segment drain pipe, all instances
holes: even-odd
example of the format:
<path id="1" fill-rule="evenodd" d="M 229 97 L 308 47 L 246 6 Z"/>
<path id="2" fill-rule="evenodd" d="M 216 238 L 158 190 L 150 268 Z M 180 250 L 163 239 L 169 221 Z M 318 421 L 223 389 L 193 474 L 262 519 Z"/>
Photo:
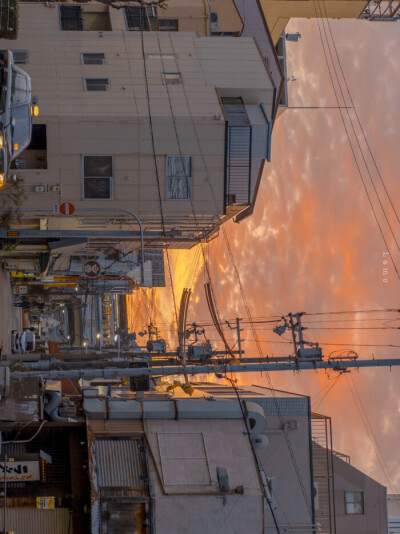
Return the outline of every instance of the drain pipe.
<path id="1" fill-rule="evenodd" d="M 48 404 L 45 404 L 44 409 L 45 414 L 49 417 L 51 421 L 56 422 L 77 422 L 76 420 L 68 417 L 61 417 L 58 412 L 58 409 L 61 402 L 61 394 L 57 391 L 46 391 L 45 393 L 49 398 Z"/>

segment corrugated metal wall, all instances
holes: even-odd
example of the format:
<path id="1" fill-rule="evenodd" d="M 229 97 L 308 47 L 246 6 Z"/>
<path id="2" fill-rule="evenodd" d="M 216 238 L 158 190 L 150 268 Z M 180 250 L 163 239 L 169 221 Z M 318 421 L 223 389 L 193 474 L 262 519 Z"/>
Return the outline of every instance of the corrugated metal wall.
<path id="1" fill-rule="evenodd" d="M 145 475 L 145 468 L 140 450 L 141 439 L 96 439 L 95 443 L 96 455 L 99 477 L 99 487 L 117 487 L 144 488 L 144 483 L 140 476 Z"/>
<path id="2" fill-rule="evenodd" d="M 52 510 L 48 510 L 32 508 L 8 508 L 6 514 L 6 527 L 7 531 L 12 531 L 19 534 L 42 534 L 46 533 L 57 534 L 72 534 L 72 519 L 70 522 L 70 514 L 68 509 L 64 508 L 60 508 Z M 3 511 L 0 515 L 0 530 L 4 531 Z"/>

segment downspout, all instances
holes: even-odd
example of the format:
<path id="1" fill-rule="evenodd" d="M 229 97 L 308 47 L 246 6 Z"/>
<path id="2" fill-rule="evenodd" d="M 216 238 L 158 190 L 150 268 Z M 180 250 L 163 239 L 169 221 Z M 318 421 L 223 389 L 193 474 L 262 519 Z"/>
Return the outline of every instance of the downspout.
<path id="1" fill-rule="evenodd" d="M 45 405 L 44 410 L 45 414 L 49 417 L 51 421 L 56 422 L 77 422 L 76 420 L 68 417 L 61 417 L 58 412 L 58 410 L 61 400 L 61 394 L 57 391 L 46 391 L 45 395 L 46 394 L 49 398 L 49 402 Z"/>

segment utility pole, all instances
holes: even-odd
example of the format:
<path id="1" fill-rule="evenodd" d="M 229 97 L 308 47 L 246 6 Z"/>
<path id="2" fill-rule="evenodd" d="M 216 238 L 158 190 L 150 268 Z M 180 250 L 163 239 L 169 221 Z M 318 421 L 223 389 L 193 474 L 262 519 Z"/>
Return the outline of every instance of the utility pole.
<path id="1" fill-rule="evenodd" d="M 244 319 L 242 318 L 236 318 L 236 319 L 237 341 L 239 353 L 239 359 L 242 360 L 242 347 L 241 343 L 245 340 L 241 339 L 241 334 L 239 333 L 245 330 L 240 328 L 240 322 Z M 225 321 L 229 328 L 232 329 L 234 328 L 230 325 L 229 321 Z"/>
<path id="2" fill-rule="evenodd" d="M 59 379 L 63 378 L 92 380 L 96 378 L 112 378 L 136 376 L 163 376 L 182 375 L 215 374 L 221 379 L 227 373 L 288 371 L 326 369 L 330 369 L 339 372 L 346 372 L 350 368 L 383 367 L 390 367 L 400 366 L 400 358 L 382 359 L 339 361 L 341 360 L 287 362 L 277 363 L 227 364 L 209 365 L 173 366 L 165 367 L 131 368 L 124 369 L 111 367 L 107 369 L 87 369 L 40 371 L 26 371 L 11 372 L 10 376 L 15 378 L 34 377 L 41 377 L 45 379 Z M 264 361 L 269 362 L 265 357 Z"/>

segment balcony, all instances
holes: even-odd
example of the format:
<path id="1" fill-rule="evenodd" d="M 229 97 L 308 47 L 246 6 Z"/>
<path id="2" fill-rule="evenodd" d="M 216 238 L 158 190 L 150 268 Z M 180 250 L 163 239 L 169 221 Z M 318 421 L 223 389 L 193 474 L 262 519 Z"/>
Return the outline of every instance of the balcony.
<path id="1" fill-rule="evenodd" d="M 263 105 L 244 105 L 242 98 L 222 97 L 222 103 L 227 120 L 226 127 L 225 176 L 226 206 L 248 206 L 252 203 L 258 179 L 265 159 L 270 160 L 270 145 L 272 126 L 266 115 Z"/>

